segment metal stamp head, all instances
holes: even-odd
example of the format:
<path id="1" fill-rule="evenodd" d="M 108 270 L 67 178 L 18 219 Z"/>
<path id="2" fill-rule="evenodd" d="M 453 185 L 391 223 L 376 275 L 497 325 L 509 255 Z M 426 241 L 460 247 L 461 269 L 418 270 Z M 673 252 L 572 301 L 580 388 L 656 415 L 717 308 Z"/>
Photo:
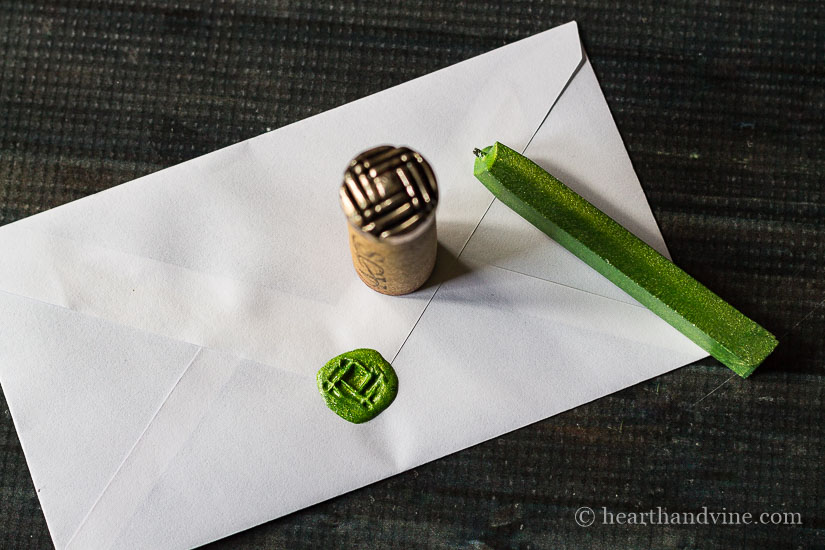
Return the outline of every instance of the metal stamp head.
<path id="1" fill-rule="evenodd" d="M 405 147 L 379 146 L 362 153 L 352 160 L 345 174 L 343 183 L 340 189 L 340 199 L 342 207 L 350 223 L 364 232 L 381 239 L 408 234 L 421 225 L 430 215 L 437 205 L 438 195 L 436 179 L 430 166 L 419 153 Z"/>

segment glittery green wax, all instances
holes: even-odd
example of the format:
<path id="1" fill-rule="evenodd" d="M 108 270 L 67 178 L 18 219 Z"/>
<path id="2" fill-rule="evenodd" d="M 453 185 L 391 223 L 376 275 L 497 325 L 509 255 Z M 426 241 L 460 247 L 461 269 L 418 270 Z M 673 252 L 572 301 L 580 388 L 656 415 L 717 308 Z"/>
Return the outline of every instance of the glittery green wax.
<path id="1" fill-rule="evenodd" d="M 737 310 L 605 214 L 526 157 L 497 142 L 492 146 L 478 152 L 473 173 L 497 198 L 685 335 L 743 378 L 749 376 L 779 343 L 772 334 Z"/>
<path id="2" fill-rule="evenodd" d="M 353 423 L 362 423 L 370 420 L 387 408 L 395 398 L 398 390 L 398 378 L 391 365 L 377 351 L 370 349 L 357 349 L 332 358 L 323 368 L 318 371 L 316 378 L 319 390 L 329 408 L 341 417 Z"/>

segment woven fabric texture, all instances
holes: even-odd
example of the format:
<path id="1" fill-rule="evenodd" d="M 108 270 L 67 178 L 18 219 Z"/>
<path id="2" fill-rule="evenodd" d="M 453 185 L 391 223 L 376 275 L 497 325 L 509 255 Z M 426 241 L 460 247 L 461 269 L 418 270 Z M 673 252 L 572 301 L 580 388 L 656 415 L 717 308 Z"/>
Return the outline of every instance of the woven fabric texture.
<path id="1" fill-rule="evenodd" d="M 314 548 L 552 549 L 557 548 L 825 548 L 825 101 L 825 9 L 820 1 L 713 2 L 580 0 L 487 2 L 373 0 L 362 2 L 147 0 L 4 0 L 0 8 L 0 224 L 6 224 L 317 113 L 574 19 L 675 262 L 779 337 L 779 349 L 750 379 L 742 381 L 713 359 L 703 361 L 376 484 L 209 545 L 208 549 Z M 0 549 L 50 548 L 51 541 L 5 401 L 0 399 Z M 803 525 L 577 525 L 573 513 L 582 506 L 619 512 L 690 511 L 799 512 Z"/>

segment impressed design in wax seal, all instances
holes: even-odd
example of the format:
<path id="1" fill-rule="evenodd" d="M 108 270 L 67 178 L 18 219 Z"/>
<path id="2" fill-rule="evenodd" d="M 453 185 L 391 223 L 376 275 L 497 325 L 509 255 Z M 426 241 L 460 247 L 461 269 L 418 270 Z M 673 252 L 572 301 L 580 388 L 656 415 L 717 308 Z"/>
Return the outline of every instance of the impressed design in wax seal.
<path id="1" fill-rule="evenodd" d="M 398 379 L 392 367 L 377 351 L 370 349 L 356 349 L 333 358 L 318 372 L 316 377 L 319 390 L 329 408 L 341 417 L 353 423 L 362 423 L 370 420 L 387 408 L 395 398 L 398 388 Z"/>

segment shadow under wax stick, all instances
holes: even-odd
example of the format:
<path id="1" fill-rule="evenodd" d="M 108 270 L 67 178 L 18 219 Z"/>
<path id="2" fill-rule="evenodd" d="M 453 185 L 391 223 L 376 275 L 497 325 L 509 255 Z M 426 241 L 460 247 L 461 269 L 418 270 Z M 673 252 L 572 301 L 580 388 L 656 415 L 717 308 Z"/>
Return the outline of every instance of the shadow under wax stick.
<path id="1" fill-rule="evenodd" d="M 348 222 L 349 242 L 354 268 L 363 282 L 378 292 L 390 295 L 400 295 L 412 292 L 421 287 L 431 274 L 436 260 L 437 244 L 435 213 L 438 197 L 437 183 L 432 169 L 420 154 L 405 147 L 380 146 L 361 153 L 349 163 L 340 190 L 340 201 Z"/>

